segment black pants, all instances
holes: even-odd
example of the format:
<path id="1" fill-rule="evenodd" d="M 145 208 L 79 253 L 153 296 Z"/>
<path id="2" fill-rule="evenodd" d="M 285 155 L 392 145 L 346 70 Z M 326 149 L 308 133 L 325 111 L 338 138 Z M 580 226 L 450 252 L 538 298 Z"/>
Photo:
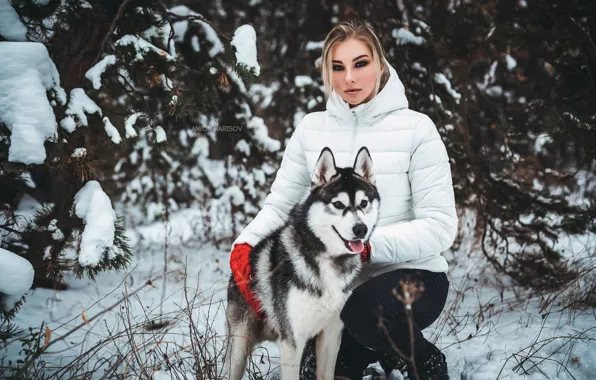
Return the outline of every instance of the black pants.
<path id="1" fill-rule="evenodd" d="M 424 285 L 424 291 L 412 305 L 414 346 L 415 363 L 422 363 L 429 358 L 428 344 L 421 331 L 433 323 L 440 315 L 445 305 L 449 286 L 449 282 L 445 273 L 436 273 L 423 270 L 399 269 L 372 278 L 355 289 L 341 312 L 341 318 L 345 325 L 336 365 L 335 375 L 356 380 L 361 380 L 364 369 L 370 364 L 392 355 L 396 355 L 393 344 L 404 354 L 409 356 L 411 344 L 409 329 L 404 304 L 397 299 L 393 293 L 395 288 L 401 296 L 400 280 Z M 301 378 L 310 378 L 316 365 L 316 358 L 313 358 L 314 342 L 309 342 L 303 361 L 304 369 Z M 386 330 L 379 327 L 381 321 Z"/>

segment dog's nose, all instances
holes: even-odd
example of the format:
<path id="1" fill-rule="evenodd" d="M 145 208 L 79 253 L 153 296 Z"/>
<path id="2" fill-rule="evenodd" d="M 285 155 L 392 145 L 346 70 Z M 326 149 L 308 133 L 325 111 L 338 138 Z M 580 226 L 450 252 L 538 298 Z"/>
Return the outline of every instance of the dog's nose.
<path id="1" fill-rule="evenodd" d="M 357 223 L 359 224 L 354 225 L 353 230 L 354 235 L 358 238 L 361 238 L 365 236 L 367 232 L 367 227 L 366 225 L 362 223 Z"/>

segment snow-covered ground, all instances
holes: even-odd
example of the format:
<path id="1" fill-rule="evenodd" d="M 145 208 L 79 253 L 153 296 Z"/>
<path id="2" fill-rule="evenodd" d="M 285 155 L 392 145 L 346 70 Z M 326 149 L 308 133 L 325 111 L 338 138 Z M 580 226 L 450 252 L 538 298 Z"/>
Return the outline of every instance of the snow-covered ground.
<path id="1" fill-rule="evenodd" d="M 38 329 L 43 325 L 42 341 L 49 343 L 48 352 L 41 357 L 50 371 L 71 365 L 81 353 L 94 352 L 88 360 L 75 362 L 88 370 L 113 365 L 117 356 L 126 358 L 118 372 L 134 378 L 168 379 L 173 378 L 195 378 L 192 359 L 180 361 L 180 357 L 193 355 L 190 339 L 193 329 L 186 309 L 189 304 L 193 305 L 191 315 L 213 358 L 224 340 L 224 311 L 227 279 L 229 275 L 228 258 L 229 247 L 201 243 L 179 228 L 193 212 L 186 211 L 174 215 L 168 225 L 168 245 L 166 250 L 163 223 L 128 231 L 135 246 L 135 259 L 128 272 L 101 274 L 95 282 L 84 279 L 67 278 L 70 289 L 61 292 L 42 289 L 29 290 L 26 302 L 14 322 L 22 328 Z M 538 297 L 527 299 L 528 292 L 513 288 L 509 281 L 487 267 L 481 253 L 472 247 L 470 239 L 464 239 L 458 250 L 446 254 L 451 266 L 450 277 L 451 287 L 449 300 L 442 317 L 423 333 L 447 355 L 451 378 L 471 380 L 498 379 L 594 379 L 596 371 L 596 317 L 593 309 L 560 311 L 555 307 L 541 311 Z M 260 371 L 273 373 L 277 371 L 278 348 L 272 342 L 254 350 L 254 358 Z M 567 244 L 578 255 L 586 255 L 586 245 L 594 247 L 594 235 L 576 239 L 564 239 L 558 244 Z M 160 312 L 170 324 L 164 329 L 151 331 L 141 327 L 149 321 L 160 323 Z M 14 344 L 2 356 L 4 362 L 18 359 L 19 344 Z M 473 222 L 473 216 L 465 215 L 461 223 L 463 231 Z M 149 286 L 147 281 L 163 274 L 165 270 L 169 273 L 165 279 L 153 280 Z M 96 369 L 93 378 L 103 378 L 104 370 Z M 185 298 L 184 271 L 187 271 L 186 285 L 189 301 Z M 81 327 L 65 339 L 60 338 L 80 325 Z M 401 374 L 395 373 L 389 377 L 401 379 Z M 128 295 L 128 302 L 117 303 Z M 212 330 L 202 334 L 208 326 Z M 162 354 L 167 351 L 169 359 Z"/>

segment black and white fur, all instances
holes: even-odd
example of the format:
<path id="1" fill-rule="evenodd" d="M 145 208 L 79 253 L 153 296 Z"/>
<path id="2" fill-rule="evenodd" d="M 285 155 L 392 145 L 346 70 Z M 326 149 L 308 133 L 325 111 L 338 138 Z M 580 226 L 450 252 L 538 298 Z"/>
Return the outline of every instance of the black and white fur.
<path id="1" fill-rule="evenodd" d="M 362 265 L 359 253 L 350 248 L 349 240 L 357 241 L 353 246 L 358 250 L 370 237 L 378 221 L 380 198 L 376 187 L 371 156 L 367 148 L 363 147 L 359 150 L 352 168 L 336 168 L 334 155 L 329 148 L 323 148 L 312 175 L 310 192 L 303 201 L 294 206 L 285 225 L 274 231 L 252 248 L 250 260 L 253 271 L 252 287 L 266 314 L 265 320 L 261 321 L 242 296 L 234 280 L 230 278 L 228 290 L 227 324 L 229 339 L 224 365 L 225 377 L 231 380 L 240 380 L 245 370 L 247 359 L 255 345 L 266 340 L 278 340 L 280 348 L 281 380 L 299 379 L 300 363 L 307 340 L 316 336 L 317 380 L 333 379 L 335 366 L 343 325 L 340 318 L 340 313 L 352 289 L 354 281 L 361 270 Z"/>

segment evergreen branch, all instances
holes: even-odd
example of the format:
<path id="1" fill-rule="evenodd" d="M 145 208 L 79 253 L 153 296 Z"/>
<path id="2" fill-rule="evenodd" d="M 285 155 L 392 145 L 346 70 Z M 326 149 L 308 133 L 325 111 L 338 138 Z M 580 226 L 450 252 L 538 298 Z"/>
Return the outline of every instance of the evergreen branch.
<path id="1" fill-rule="evenodd" d="M 102 42 L 100 49 L 96 57 L 92 62 L 91 67 L 93 67 L 100 59 L 105 49 L 106 44 L 116 27 L 116 23 L 122 16 L 126 7 L 131 0 L 124 0 L 120 6 L 115 17 L 110 25 L 110 27 Z"/>
<path id="2" fill-rule="evenodd" d="M 191 15 L 187 16 L 181 16 L 169 11 L 168 10 L 168 15 L 174 19 L 176 21 L 185 20 L 190 21 L 194 23 L 197 23 L 197 21 L 201 21 L 206 23 L 210 26 L 217 32 L 219 36 L 224 38 L 225 39 L 229 42 L 231 42 L 230 38 L 229 38 L 224 34 L 209 21 L 202 16 Z"/>
<path id="3" fill-rule="evenodd" d="M 0 225 L 0 228 L 12 233 L 17 234 L 22 234 L 22 232 L 11 228 L 6 225 Z"/>

